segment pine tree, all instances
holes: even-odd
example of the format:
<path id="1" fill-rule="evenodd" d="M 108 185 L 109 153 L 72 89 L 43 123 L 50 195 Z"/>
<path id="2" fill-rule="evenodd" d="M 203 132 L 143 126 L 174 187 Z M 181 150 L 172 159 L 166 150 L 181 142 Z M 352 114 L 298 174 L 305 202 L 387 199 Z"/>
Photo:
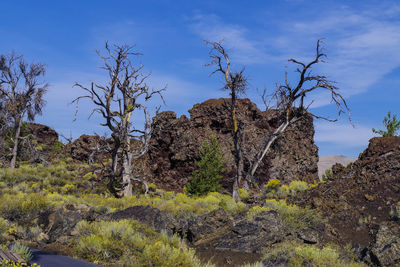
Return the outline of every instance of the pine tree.
<path id="1" fill-rule="evenodd" d="M 375 133 L 382 135 L 382 137 L 396 136 L 397 131 L 400 129 L 400 120 L 399 122 L 396 118 L 396 115 L 393 115 L 393 117 L 391 117 L 391 113 L 389 110 L 388 115 L 388 116 L 384 118 L 383 123 L 387 130 L 388 131 L 380 130 L 375 130 L 373 127 L 372 131 Z"/>
<path id="2" fill-rule="evenodd" d="M 217 141 L 217 137 L 213 136 L 210 143 L 207 139 L 204 143 L 203 147 L 199 154 L 200 160 L 194 162 L 197 168 L 192 172 L 192 176 L 189 182 L 185 186 L 187 192 L 193 195 L 204 195 L 210 192 L 216 192 L 220 190 L 221 186 L 219 180 L 222 176 L 225 171 L 224 165 L 225 163 L 223 159 L 221 151 Z"/>

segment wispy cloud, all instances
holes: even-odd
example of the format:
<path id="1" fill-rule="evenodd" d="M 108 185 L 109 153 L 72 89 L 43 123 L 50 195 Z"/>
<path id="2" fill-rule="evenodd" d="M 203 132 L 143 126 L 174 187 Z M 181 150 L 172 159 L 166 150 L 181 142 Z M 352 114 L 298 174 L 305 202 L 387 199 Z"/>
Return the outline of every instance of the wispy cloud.
<path id="1" fill-rule="evenodd" d="M 226 48 L 232 51 L 232 56 L 238 64 L 256 64 L 263 63 L 274 58 L 274 56 L 265 52 L 265 43 L 261 40 L 254 37 L 254 33 L 242 26 L 234 24 L 228 24 L 223 22 L 221 18 L 213 14 L 209 15 L 195 15 L 192 20 L 191 29 L 203 39 L 211 41 L 219 41 L 223 40 Z"/>
<path id="2" fill-rule="evenodd" d="M 366 147 L 370 138 L 374 136 L 372 132 L 371 128 L 364 126 L 355 126 L 354 128 L 349 124 L 342 124 L 322 122 L 317 122 L 315 125 L 316 134 L 315 135 L 315 142 L 327 142 L 336 144 L 345 147 Z"/>
<path id="3" fill-rule="evenodd" d="M 347 98 L 365 92 L 382 78 L 400 65 L 400 21 L 392 18 L 399 18 L 399 4 L 378 4 L 364 10 L 358 10 L 343 6 L 338 9 L 319 12 L 318 15 L 304 18 L 300 21 L 288 20 L 279 24 L 279 30 L 269 32 L 272 35 L 263 39 L 259 37 L 259 32 L 255 32 L 243 26 L 226 23 L 220 18 L 215 15 L 200 15 L 194 18 L 192 28 L 194 32 L 204 38 L 212 40 L 219 40 L 225 37 L 226 47 L 231 48 L 233 56 L 239 63 L 248 65 L 255 64 L 270 64 L 278 59 L 283 63 L 284 59 L 295 58 L 301 60 L 308 61 L 312 59 L 317 39 L 325 37 L 325 51 L 328 55 L 328 63 L 319 65 L 314 71 L 328 75 L 330 79 L 336 81 L 343 95 Z M 327 105 L 331 102 L 322 94 L 312 106 L 318 107 Z M 273 56 L 265 51 L 274 51 Z M 266 33 L 268 29 L 264 29 Z"/>
<path id="4" fill-rule="evenodd" d="M 327 49 L 328 59 L 328 64 L 321 65 L 320 69 L 334 80 L 338 82 L 338 86 L 342 89 L 343 95 L 347 97 L 365 92 L 373 85 L 394 69 L 400 66 L 400 24 L 381 16 L 376 16 L 376 12 L 342 9 L 342 10 L 325 13 L 316 18 L 307 21 L 291 23 L 293 30 L 289 31 L 285 39 L 292 40 L 295 38 L 299 40 L 306 40 L 327 37 L 325 41 Z M 307 41 L 299 41 L 297 48 L 286 48 L 296 53 L 301 55 Z M 374 7 L 379 10 L 383 6 L 378 6 Z"/>

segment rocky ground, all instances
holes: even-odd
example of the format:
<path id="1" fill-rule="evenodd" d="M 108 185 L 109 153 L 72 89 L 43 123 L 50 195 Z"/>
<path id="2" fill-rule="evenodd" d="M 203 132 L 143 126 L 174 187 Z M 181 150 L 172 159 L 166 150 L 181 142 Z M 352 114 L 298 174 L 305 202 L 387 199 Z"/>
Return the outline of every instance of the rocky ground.
<path id="1" fill-rule="evenodd" d="M 295 126 L 276 143 L 271 154 L 257 174 L 260 188 L 247 195 L 241 195 L 241 202 L 236 203 L 227 195 L 214 193 L 197 199 L 180 193 L 194 167 L 194 161 L 203 141 L 216 134 L 228 166 L 232 166 L 233 157 L 229 135 L 229 122 L 224 110 L 224 99 L 214 99 L 194 106 L 190 111 L 191 117 L 176 118 L 174 112 L 163 112 L 156 117 L 150 150 L 143 160 L 137 162 L 149 180 L 155 183 L 149 196 L 138 195 L 129 199 L 116 199 L 105 195 L 106 190 L 100 172 L 96 172 L 101 163 L 107 162 L 108 155 L 91 153 L 101 144 L 108 141 L 95 136 L 84 135 L 62 148 L 57 140 L 58 134 L 48 127 L 35 124 L 28 125 L 28 130 L 34 137 L 39 153 L 31 160 L 30 165 L 18 168 L 12 173 L 5 169 L 1 169 L 0 213 L 8 228 L 4 237 L 14 241 L 21 241 L 44 250 L 69 255 L 76 255 L 94 261 L 92 255 L 79 254 L 76 244 L 90 243 L 93 256 L 101 241 L 103 246 L 95 259 L 104 265 L 108 260 L 115 265 L 122 264 L 118 257 L 133 252 L 132 257 L 140 258 L 139 253 L 145 254 L 145 250 L 114 247 L 123 237 L 123 232 L 117 232 L 119 225 L 111 223 L 120 222 L 125 227 L 128 221 L 136 221 L 146 226 L 131 226 L 139 232 L 158 239 L 157 243 L 142 237 L 141 241 L 154 249 L 154 253 L 161 251 L 155 245 L 170 246 L 171 251 L 186 252 L 184 256 L 174 256 L 194 261 L 181 266 L 200 266 L 187 247 L 194 248 L 198 257 L 205 263 L 210 260 L 218 266 L 237 266 L 241 264 L 258 262 L 258 266 L 295 266 L 299 265 L 324 266 L 328 261 L 333 266 L 393 266 L 400 264 L 400 137 L 373 138 L 364 152 L 353 163 L 341 157 L 325 158 L 325 162 L 343 162 L 346 166 L 339 164 L 332 165 L 332 174 L 327 181 L 319 182 L 317 178 L 317 149 L 313 141 L 312 117 Z M 246 136 L 255 144 L 276 127 L 276 118 L 272 112 L 262 112 L 247 99 L 239 101 L 241 119 L 246 123 Z M 89 232 L 106 222 L 110 222 L 110 240 Z M 230 191 L 230 178 L 234 170 L 229 169 L 221 181 L 226 191 Z M 273 179 L 279 179 L 279 188 L 265 186 Z M 173 235 L 179 236 L 186 245 L 172 240 Z M 85 227 L 77 227 L 83 222 Z M 94 160 L 88 165 L 89 158 Z"/>
<path id="2" fill-rule="evenodd" d="M 371 138 L 368 148 L 361 154 L 357 160 L 346 167 L 339 164 L 333 165 L 333 178 L 315 188 L 299 194 L 292 201 L 303 206 L 310 206 L 322 212 L 327 221 L 327 229 L 325 233 L 325 240 L 342 244 L 349 244 L 357 248 L 360 257 L 376 264 L 389 265 L 396 263 L 400 260 L 397 243 L 400 241 L 398 233 L 399 229 L 397 207 L 400 200 L 400 137 Z"/>

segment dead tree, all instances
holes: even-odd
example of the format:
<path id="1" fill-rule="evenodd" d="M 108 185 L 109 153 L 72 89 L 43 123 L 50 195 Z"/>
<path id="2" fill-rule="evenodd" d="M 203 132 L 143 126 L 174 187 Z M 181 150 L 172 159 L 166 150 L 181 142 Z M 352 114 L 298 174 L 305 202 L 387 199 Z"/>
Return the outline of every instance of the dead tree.
<path id="1" fill-rule="evenodd" d="M 43 97 L 47 90 L 48 84 L 41 81 L 39 78 L 45 74 L 45 68 L 43 64 L 39 63 L 28 64 L 23 60 L 22 56 L 16 56 L 13 52 L 9 56 L 0 55 L 0 99 L 2 99 L 2 104 L 5 111 L 11 120 L 11 126 L 13 129 L 13 134 L 12 138 L 13 146 L 11 154 L 10 170 L 15 168 L 22 125 L 24 117 L 27 116 L 28 121 L 33 121 L 36 115 L 40 115 L 45 104 Z"/>
<path id="2" fill-rule="evenodd" d="M 91 83 L 91 87 L 86 87 L 78 83 L 74 85 L 79 87 L 87 93 L 73 100 L 78 109 L 79 99 L 89 98 L 96 105 L 91 114 L 98 113 L 103 117 L 104 121 L 101 125 L 107 127 L 111 131 L 112 145 L 110 151 L 112 158 L 111 176 L 110 184 L 122 179 L 122 192 L 119 192 L 124 196 L 128 196 L 132 195 L 132 181 L 136 180 L 141 182 L 145 185 L 147 193 L 148 185 L 144 178 L 138 177 L 133 173 L 134 168 L 132 160 L 143 156 L 147 151 L 151 128 L 152 127 L 150 115 L 146 106 L 139 101 L 149 101 L 156 93 L 162 98 L 161 92 L 166 88 L 158 90 L 151 90 L 146 83 L 146 79 L 150 76 L 142 74 L 143 64 L 137 67 L 133 66 L 132 57 L 140 54 L 132 51 L 134 47 L 125 45 L 121 46 L 115 45 L 111 47 L 106 41 L 105 47 L 106 55 L 104 56 L 97 51 L 97 53 L 103 61 L 103 69 L 108 73 L 108 80 L 106 84 Z M 143 110 L 145 121 L 143 129 L 134 128 L 132 115 L 135 110 Z"/>
<path id="3" fill-rule="evenodd" d="M 280 112 L 282 120 L 280 124 L 271 135 L 266 138 L 262 147 L 254 158 L 246 176 L 246 180 L 251 181 L 257 169 L 275 141 L 280 136 L 286 131 L 289 126 L 300 120 L 309 114 L 315 118 L 327 120 L 332 122 L 337 121 L 344 110 L 348 111 L 350 122 L 350 111 L 346 102 L 342 95 L 338 92 L 339 88 L 335 86 L 335 82 L 328 80 L 327 76 L 321 75 L 316 75 L 312 74 L 312 70 L 313 66 L 321 62 L 325 62 L 326 54 L 322 52 L 321 40 L 317 41 L 315 58 L 307 64 L 294 59 L 289 59 L 288 62 L 297 65 L 296 72 L 300 74 L 297 83 L 293 86 L 289 83 L 287 73 L 285 73 L 285 80 L 283 85 L 279 85 L 271 97 L 275 98 L 276 102 L 276 108 Z M 318 90 L 327 90 L 330 94 L 331 101 L 337 106 L 339 116 L 335 119 L 330 119 L 326 117 L 318 116 L 308 111 L 312 101 L 306 106 L 306 97 L 311 93 Z M 262 98 L 264 103 L 270 103 L 266 99 L 265 90 Z"/>
<path id="4" fill-rule="evenodd" d="M 232 134 L 235 154 L 236 176 L 233 185 L 232 196 L 236 201 L 238 198 L 238 190 L 242 183 L 244 170 L 243 147 L 244 147 L 243 140 L 243 123 L 238 119 L 237 112 L 237 100 L 240 94 L 245 92 L 247 84 L 247 80 L 243 73 L 243 70 L 231 73 L 231 66 L 229 57 L 227 53 L 220 42 L 211 42 L 206 40 L 205 43 L 211 46 L 211 50 L 209 54 L 212 60 L 208 65 L 209 66 L 215 65 L 216 69 L 210 75 L 219 72 L 224 76 L 224 85 L 223 89 L 229 91 L 231 102 L 228 107 L 232 123 Z M 245 187 L 247 187 L 247 183 L 245 180 Z"/>
<path id="5" fill-rule="evenodd" d="M 275 92 L 268 97 L 265 91 L 262 95 L 262 99 L 267 109 L 272 100 L 276 101 L 275 109 L 279 112 L 280 123 L 273 133 L 266 138 L 260 148 L 257 148 L 258 153 L 254 155 L 248 155 L 245 147 L 245 137 L 241 125 L 244 124 L 237 119 L 237 108 L 236 101 L 239 93 L 243 93 L 246 89 L 247 81 L 243 75 L 243 71 L 231 73 L 229 56 L 220 42 L 212 42 L 206 41 L 206 43 L 212 47 L 210 54 L 212 61 L 207 65 L 213 65 L 217 66 L 216 70 L 211 73 L 212 74 L 219 72 L 223 74 L 225 81 L 224 89 L 230 90 L 231 101 L 230 110 L 233 128 L 233 136 L 237 174 L 234 182 L 233 191 L 233 197 L 237 200 L 237 190 L 241 186 L 248 190 L 248 183 L 252 183 L 255 172 L 260 165 L 266 155 L 270 150 L 272 145 L 289 127 L 309 114 L 315 118 L 327 120 L 332 122 L 337 121 L 344 110 L 348 111 L 350 120 L 350 111 L 345 100 L 339 92 L 333 81 L 329 81 L 327 77 L 322 75 L 312 75 L 312 69 L 314 65 L 324 61 L 326 54 L 322 53 L 321 40 L 317 40 L 316 56 L 310 63 L 304 63 L 291 58 L 287 61 L 296 65 L 299 76 L 298 82 L 293 86 L 289 83 L 286 72 L 284 85 L 277 85 Z M 312 92 L 318 90 L 326 90 L 330 92 L 331 100 L 338 107 L 338 119 L 331 119 L 315 115 L 308 110 L 310 105 L 306 106 L 306 97 Z M 245 175 L 244 156 L 250 163 Z"/>

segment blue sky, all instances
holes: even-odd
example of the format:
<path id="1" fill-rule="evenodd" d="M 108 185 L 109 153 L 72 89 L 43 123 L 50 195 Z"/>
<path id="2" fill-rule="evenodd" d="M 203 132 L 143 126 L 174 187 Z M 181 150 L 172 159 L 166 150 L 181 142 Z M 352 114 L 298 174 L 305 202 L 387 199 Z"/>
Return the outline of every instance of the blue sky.
<path id="1" fill-rule="evenodd" d="M 262 108 L 256 88 L 273 90 L 276 83 L 283 82 L 285 70 L 294 82 L 297 74 L 287 63 L 287 59 L 311 60 L 314 55 L 316 40 L 323 37 L 328 58 L 327 64 L 321 64 L 314 71 L 328 76 L 335 81 L 350 105 L 354 129 L 344 115 L 337 123 L 315 121 L 315 139 L 320 155 L 341 154 L 355 158 L 364 150 L 373 134 L 371 128 L 382 128 L 382 120 L 389 110 L 400 117 L 400 3 L 396 1 L 310 1 L 303 0 L 269 1 L 207 1 L 162 1 L 126 1 L 118 0 L 108 1 L 96 0 L 89 1 L 0 0 L 0 54 L 6 54 L 12 51 L 23 55 L 29 62 L 44 62 L 47 66 L 46 79 L 51 85 L 46 96 L 47 104 L 43 116 L 37 118 L 37 122 L 47 124 L 66 136 L 77 137 L 81 134 L 104 133 L 105 129 L 98 125 L 99 118 L 87 119 L 92 107 L 89 102 L 82 102 L 77 120 L 73 123 L 75 106 L 67 104 L 83 92 L 71 86 L 76 82 L 88 85 L 92 81 L 100 82 L 105 80 L 104 72 L 98 68 L 102 64 L 94 50 L 103 48 L 105 39 L 111 43 L 136 45 L 136 50 L 144 54 L 136 59 L 145 66 L 145 71 L 152 73 L 148 83 L 156 89 L 167 85 L 166 104 L 161 110 L 174 110 L 178 115 L 185 114 L 195 104 L 210 98 L 227 97 L 227 92 L 221 91 L 222 77 L 208 75 L 213 70 L 203 65 L 208 62 L 208 49 L 201 40 L 206 39 L 217 41 L 223 39 L 236 69 L 244 67 L 250 83 L 247 96 Z M 325 94 L 312 95 L 315 100 L 311 110 L 315 113 L 335 117 L 335 109 Z"/>

